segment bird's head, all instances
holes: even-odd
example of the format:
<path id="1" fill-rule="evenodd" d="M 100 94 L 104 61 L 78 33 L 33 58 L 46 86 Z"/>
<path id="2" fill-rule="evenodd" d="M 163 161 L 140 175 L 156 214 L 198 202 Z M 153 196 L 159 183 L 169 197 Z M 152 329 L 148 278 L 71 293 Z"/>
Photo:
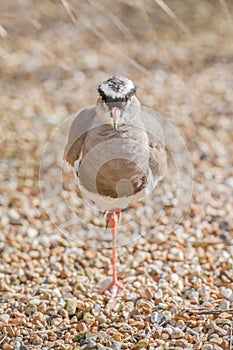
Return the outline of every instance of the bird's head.
<path id="1" fill-rule="evenodd" d="M 132 103 L 136 93 L 136 87 L 132 81 L 124 77 L 120 76 L 113 76 L 99 85 L 98 90 L 100 96 L 99 103 L 103 104 L 105 108 L 109 111 L 113 122 L 114 129 L 117 130 L 118 124 L 122 117 L 124 110 Z"/>

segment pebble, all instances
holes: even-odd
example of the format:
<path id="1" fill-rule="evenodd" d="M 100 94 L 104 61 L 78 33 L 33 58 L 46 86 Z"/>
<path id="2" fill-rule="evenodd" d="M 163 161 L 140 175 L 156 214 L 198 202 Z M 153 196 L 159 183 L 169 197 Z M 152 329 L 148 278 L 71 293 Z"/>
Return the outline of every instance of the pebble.
<path id="1" fill-rule="evenodd" d="M 84 322 L 88 325 L 92 325 L 94 323 L 95 319 L 95 318 L 92 314 L 88 313 L 85 313 L 83 317 Z"/>
<path id="2" fill-rule="evenodd" d="M 219 338 L 219 335 L 216 333 L 212 333 L 208 336 L 208 340 L 215 339 Z"/>
<path id="3" fill-rule="evenodd" d="M 233 293 L 232 289 L 228 288 L 226 288 L 223 292 L 222 290 L 222 294 L 230 301 L 233 301 Z"/>
<path id="4" fill-rule="evenodd" d="M 210 294 L 210 288 L 208 286 L 204 286 L 198 289 L 199 296 L 204 298 L 208 298 Z"/>
<path id="5" fill-rule="evenodd" d="M 154 311 L 153 313 L 152 311 L 151 317 L 151 321 L 152 323 L 156 323 L 158 320 L 158 312 Z"/>
<path id="6" fill-rule="evenodd" d="M 181 338 L 185 337 L 184 336 L 184 332 L 183 332 L 179 329 L 174 329 L 172 333 L 171 332 L 171 337 L 176 339 Z"/>
<path id="7" fill-rule="evenodd" d="M 53 332 L 49 332 L 48 335 L 48 339 L 52 341 L 55 341 L 57 339 L 57 335 Z"/>
<path id="8" fill-rule="evenodd" d="M 134 350 L 139 350 L 144 348 L 148 348 L 147 347 L 149 343 L 149 339 L 141 339 L 140 341 L 131 348 Z"/>
<path id="9" fill-rule="evenodd" d="M 36 335 L 32 335 L 30 338 L 30 340 L 31 344 L 36 345 L 41 345 L 43 342 L 42 338 Z"/>
<path id="10" fill-rule="evenodd" d="M 179 283 L 177 282 L 181 279 L 180 278 L 176 273 L 172 273 L 174 274 L 171 274 L 171 280 L 175 283 Z"/>
<path id="11" fill-rule="evenodd" d="M 204 344 L 203 346 L 202 344 L 201 350 L 213 350 L 214 348 L 212 344 Z"/>
<path id="12" fill-rule="evenodd" d="M 73 346 L 71 345 L 65 344 L 61 344 L 60 346 L 60 350 L 72 350 L 73 348 Z"/>
<path id="13" fill-rule="evenodd" d="M 100 325 L 103 324 L 105 324 L 107 319 L 105 315 L 99 315 L 96 319 Z"/>
<path id="14" fill-rule="evenodd" d="M 116 342 L 113 342 L 112 349 L 117 350 L 121 350 L 123 343 L 118 341 L 114 341 Z"/>
<path id="15" fill-rule="evenodd" d="M 52 284 L 56 284 L 57 282 L 57 277 L 55 275 L 51 274 L 48 278 L 48 283 Z"/>
<path id="16" fill-rule="evenodd" d="M 57 298 L 61 298 L 61 293 L 59 289 L 58 288 L 54 288 L 52 291 L 52 296 Z"/>
<path id="17" fill-rule="evenodd" d="M 214 327 L 215 332 L 220 336 L 222 336 L 222 337 L 227 335 L 228 333 L 229 332 L 225 329 L 216 325 Z"/>
<path id="18" fill-rule="evenodd" d="M 37 306 L 41 304 L 41 299 L 40 299 L 36 297 L 37 298 L 33 298 L 29 300 L 29 305 L 36 305 Z"/>
<path id="19" fill-rule="evenodd" d="M 6 343 L 2 345 L 2 349 L 5 350 L 14 350 L 14 348 L 9 344 Z"/>
<path id="20" fill-rule="evenodd" d="M 77 326 L 77 330 L 82 333 L 86 333 L 88 329 L 85 323 L 84 322 L 80 322 Z"/>
<path id="21" fill-rule="evenodd" d="M 230 302 L 227 300 L 222 300 L 219 306 L 219 309 L 224 310 L 228 310 L 230 307 Z"/>
<path id="22" fill-rule="evenodd" d="M 103 343 L 107 342 L 107 341 L 109 337 L 107 333 L 101 330 L 97 333 L 97 340 L 98 338 L 100 342 Z"/>
<path id="23" fill-rule="evenodd" d="M 67 299 L 66 304 L 66 309 L 69 315 L 71 316 L 75 314 L 76 310 L 77 302 L 77 298 L 73 297 L 74 298 Z"/>
<path id="24" fill-rule="evenodd" d="M 69 278 L 72 274 L 70 271 L 64 268 L 63 268 L 60 273 L 60 277 L 63 279 Z"/>
<path id="25" fill-rule="evenodd" d="M 1 314 L 0 317 L 0 322 L 5 323 L 7 324 L 10 318 L 10 315 L 6 314 Z"/>
<path id="26" fill-rule="evenodd" d="M 176 340 L 174 341 L 176 342 L 171 343 L 171 347 L 172 345 L 172 344 L 176 346 L 176 348 L 177 350 L 177 347 L 181 347 L 183 349 L 187 349 L 188 347 L 188 341 L 185 339 L 178 339 Z"/>
<path id="27" fill-rule="evenodd" d="M 101 306 L 97 304 L 95 304 L 92 310 L 93 315 L 96 317 L 99 315 L 101 308 Z"/>
<path id="28" fill-rule="evenodd" d="M 186 324 L 185 324 L 184 320 L 180 319 L 178 319 L 176 323 L 176 327 L 181 328 L 179 329 L 184 330 L 186 328 Z"/>
<path id="29" fill-rule="evenodd" d="M 69 317 L 69 315 L 67 311 L 68 310 L 62 309 L 61 308 L 60 314 L 62 317 L 67 318 Z M 74 321 L 73 318 L 70 320 Z"/>
<path id="30" fill-rule="evenodd" d="M 133 286 L 137 289 L 141 287 L 141 283 L 139 281 L 135 281 L 133 284 Z"/>
<path id="31" fill-rule="evenodd" d="M 220 346 L 221 345 L 222 347 L 223 339 L 219 337 L 212 337 L 209 341 L 214 344 L 218 344 Z"/>

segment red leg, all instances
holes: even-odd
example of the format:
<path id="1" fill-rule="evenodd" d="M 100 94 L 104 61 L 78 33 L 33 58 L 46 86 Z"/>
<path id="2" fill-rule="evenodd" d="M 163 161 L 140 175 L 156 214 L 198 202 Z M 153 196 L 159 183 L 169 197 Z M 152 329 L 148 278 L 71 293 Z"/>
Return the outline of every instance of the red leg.
<path id="1" fill-rule="evenodd" d="M 112 281 L 108 287 L 101 291 L 101 293 L 104 293 L 105 291 L 113 288 L 113 294 L 112 292 L 113 297 L 115 296 L 118 289 L 122 290 L 125 288 L 118 283 L 117 274 L 117 265 L 116 267 L 117 259 L 117 250 L 116 246 L 117 236 L 117 221 L 119 220 L 121 211 L 120 210 L 116 212 L 118 213 L 113 212 L 109 212 L 107 215 L 107 224 L 110 224 L 112 229 L 112 260 L 113 268 L 112 277 Z"/>

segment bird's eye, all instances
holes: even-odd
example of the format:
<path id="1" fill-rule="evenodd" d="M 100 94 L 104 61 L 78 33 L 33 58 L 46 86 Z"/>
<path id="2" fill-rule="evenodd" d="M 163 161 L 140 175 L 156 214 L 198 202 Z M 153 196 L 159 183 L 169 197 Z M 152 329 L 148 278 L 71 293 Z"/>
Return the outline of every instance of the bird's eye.
<path id="1" fill-rule="evenodd" d="M 129 92 L 125 97 L 125 101 L 128 102 L 128 101 L 131 102 L 134 94 L 132 93 L 134 92 Z"/>
<path id="2" fill-rule="evenodd" d="M 106 100 L 105 96 L 101 95 L 100 96 L 101 101 L 106 102 Z"/>

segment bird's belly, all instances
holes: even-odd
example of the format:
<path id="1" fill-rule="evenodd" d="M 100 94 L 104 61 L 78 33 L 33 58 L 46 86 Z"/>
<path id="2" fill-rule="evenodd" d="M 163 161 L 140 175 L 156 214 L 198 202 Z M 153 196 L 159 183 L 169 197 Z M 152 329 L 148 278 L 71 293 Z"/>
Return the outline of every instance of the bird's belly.
<path id="1" fill-rule="evenodd" d="M 103 134 L 95 134 L 95 138 L 91 136 L 90 140 L 95 140 L 95 144 L 87 143 L 84 147 L 82 159 L 79 170 L 79 179 L 81 184 L 89 191 L 104 196 L 114 198 L 127 197 L 135 194 L 145 188 L 149 169 L 149 152 L 148 147 L 144 146 L 146 142 L 143 138 L 142 130 L 140 135 L 134 135 L 137 141 L 128 135 L 126 138 L 124 133 L 120 134 L 119 133 L 117 138 L 115 132 L 112 137 L 111 133 Z"/>
<path id="2" fill-rule="evenodd" d="M 145 188 L 136 193 L 131 196 L 126 196 L 117 198 L 113 198 L 109 196 L 100 195 L 99 193 L 95 193 L 91 192 L 79 182 L 79 186 L 83 199 L 87 204 L 95 207 L 103 212 L 115 210 L 124 209 L 131 206 L 132 204 L 136 203 L 146 196 L 148 195 L 148 194 Z"/>
<path id="3" fill-rule="evenodd" d="M 107 196 L 114 198 L 127 196 L 131 196 L 144 188 L 146 184 L 147 173 L 147 169 L 142 169 L 140 164 L 135 161 L 130 161 L 122 158 L 120 159 L 114 159 L 107 162 L 101 166 L 97 174 L 96 179 L 96 184 L 97 192 L 102 195 Z"/>

